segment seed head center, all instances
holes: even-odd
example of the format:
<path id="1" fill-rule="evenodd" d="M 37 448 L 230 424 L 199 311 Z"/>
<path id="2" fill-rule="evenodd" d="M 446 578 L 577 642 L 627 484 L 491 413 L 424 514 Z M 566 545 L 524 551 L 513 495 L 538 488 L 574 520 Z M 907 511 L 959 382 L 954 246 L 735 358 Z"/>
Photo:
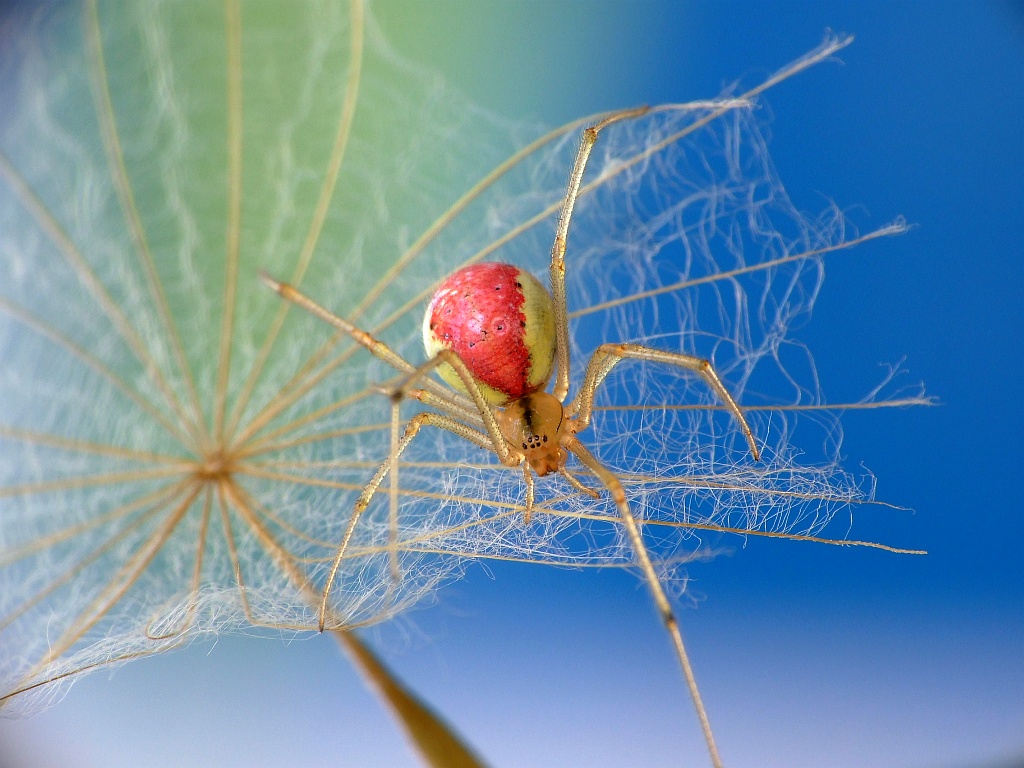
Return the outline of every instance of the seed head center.
<path id="1" fill-rule="evenodd" d="M 221 482 L 229 479 L 234 469 L 232 457 L 225 453 L 222 449 L 217 448 L 203 457 L 201 461 L 197 463 L 195 474 L 202 482 Z"/>

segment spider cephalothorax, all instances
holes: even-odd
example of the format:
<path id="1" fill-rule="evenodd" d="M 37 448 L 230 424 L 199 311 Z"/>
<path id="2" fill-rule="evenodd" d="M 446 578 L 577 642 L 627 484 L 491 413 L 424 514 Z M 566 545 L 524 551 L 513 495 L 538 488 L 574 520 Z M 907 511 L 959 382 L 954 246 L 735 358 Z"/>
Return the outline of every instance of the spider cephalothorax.
<path id="1" fill-rule="evenodd" d="M 523 453 L 527 462 L 536 474 L 542 477 L 551 472 L 557 472 L 563 469 L 568 456 L 562 445 L 562 439 L 575 433 L 574 422 L 565 418 L 562 404 L 550 393 L 539 391 L 510 402 L 496 417 L 503 436 L 513 448 L 519 448 Z"/>

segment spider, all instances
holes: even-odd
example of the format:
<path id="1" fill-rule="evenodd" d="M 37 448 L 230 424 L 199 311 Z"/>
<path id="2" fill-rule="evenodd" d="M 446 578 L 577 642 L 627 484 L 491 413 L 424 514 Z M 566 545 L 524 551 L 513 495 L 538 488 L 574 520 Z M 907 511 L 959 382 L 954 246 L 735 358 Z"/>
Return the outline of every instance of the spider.
<path id="1" fill-rule="evenodd" d="M 650 111 L 648 106 L 615 112 L 583 131 L 561 208 L 551 252 L 549 291 L 531 274 L 504 263 L 478 263 L 458 270 L 441 283 L 429 304 L 422 325 L 428 361 L 416 368 L 376 338 L 313 301 L 294 287 L 263 274 L 261 279 L 281 296 L 335 326 L 404 375 L 387 393 L 393 398 L 391 452 L 362 491 L 344 533 L 322 595 L 318 629 L 323 632 L 329 594 L 357 523 L 387 474 L 391 473 L 393 515 L 397 502 L 397 469 L 400 456 L 424 426 L 447 430 L 496 455 L 504 466 L 522 469 L 525 485 L 524 524 L 529 524 L 534 502 L 534 477 L 557 473 L 578 491 L 597 497 L 599 493 L 581 483 L 565 468 L 570 453 L 599 480 L 614 501 L 660 615 L 673 640 L 715 765 L 720 763 L 674 612 L 653 566 L 619 478 L 597 460 L 576 436 L 590 425 L 595 391 L 616 364 L 626 358 L 674 365 L 698 374 L 734 416 L 756 461 L 761 451 L 741 410 L 707 359 L 628 343 L 602 343 L 590 359 L 581 388 L 568 404 L 570 357 L 565 281 L 565 254 L 570 221 L 588 158 L 601 130 L 616 122 L 639 117 Z M 409 421 L 402 436 L 398 438 L 398 403 L 408 396 L 435 410 L 420 412 Z M 451 388 L 427 376 L 434 370 Z"/>

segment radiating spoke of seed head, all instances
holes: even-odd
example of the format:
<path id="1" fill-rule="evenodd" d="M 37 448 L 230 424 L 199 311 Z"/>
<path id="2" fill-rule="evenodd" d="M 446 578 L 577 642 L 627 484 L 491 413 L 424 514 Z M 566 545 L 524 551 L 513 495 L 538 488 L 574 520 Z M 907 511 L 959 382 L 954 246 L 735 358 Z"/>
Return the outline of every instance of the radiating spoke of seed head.
<path id="1" fill-rule="evenodd" d="M 346 154 L 356 108 L 362 69 L 364 30 L 365 25 L 363 4 L 361 0 L 353 0 L 350 4 L 350 48 L 349 61 L 337 130 L 316 206 L 313 212 L 308 231 L 294 269 L 289 279 L 295 285 L 301 284 L 317 248 L 338 181 L 339 174 Z M 267 333 L 259 353 L 241 390 L 225 436 L 228 441 L 232 440 L 253 389 L 261 375 L 280 332 L 290 307 L 288 303 L 282 301 Z"/>
<path id="2" fill-rule="evenodd" d="M 104 587 L 76 616 L 67 630 L 51 644 L 46 654 L 26 677 L 31 678 L 66 652 L 108 613 L 137 581 L 168 540 L 200 491 L 200 487 L 184 488 L 177 503 L 167 515 L 163 523 L 129 559 L 117 570 Z"/>
<path id="3" fill-rule="evenodd" d="M 131 350 L 164 398 L 164 403 L 196 439 L 201 439 L 201 425 L 194 422 L 171 389 L 159 367 L 151 355 L 146 345 L 124 313 L 111 296 L 80 251 L 59 223 L 35 194 L 7 156 L 0 150 L 0 174 L 41 228 L 51 239 L 82 284 L 93 298 L 101 312 L 107 317 L 118 333 Z"/>
<path id="4" fill-rule="evenodd" d="M 197 426 L 203 423 L 203 414 L 191 369 L 187 361 L 178 330 L 170 312 L 165 292 L 158 276 L 153 256 L 137 206 L 125 163 L 109 88 L 102 37 L 96 0 L 89 0 L 86 15 L 86 32 L 94 97 L 113 182 L 139 259 L 143 267 L 148 287 L 174 354 L 181 376 L 185 383 L 191 409 L 190 420 Z M 205 433 L 200 431 L 196 436 L 207 442 Z"/>

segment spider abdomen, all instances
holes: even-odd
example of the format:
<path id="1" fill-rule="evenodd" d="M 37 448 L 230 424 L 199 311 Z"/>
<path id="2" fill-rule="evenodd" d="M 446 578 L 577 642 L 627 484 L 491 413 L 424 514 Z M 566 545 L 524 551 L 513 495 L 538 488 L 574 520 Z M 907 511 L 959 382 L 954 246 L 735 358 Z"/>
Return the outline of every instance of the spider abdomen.
<path id="1" fill-rule="evenodd" d="M 487 401 L 500 406 L 542 388 L 550 378 L 555 350 L 555 322 L 552 298 L 542 284 L 530 274 L 511 265 L 495 263 L 483 263 L 466 267 L 455 272 L 440 285 L 427 308 L 423 324 L 424 345 L 431 358 L 443 349 L 449 349 L 459 356 L 479 384 Z M 437 370 L 444 380 L 462 392 L 466 389 L 452 368 L 444 364 Z"/>

